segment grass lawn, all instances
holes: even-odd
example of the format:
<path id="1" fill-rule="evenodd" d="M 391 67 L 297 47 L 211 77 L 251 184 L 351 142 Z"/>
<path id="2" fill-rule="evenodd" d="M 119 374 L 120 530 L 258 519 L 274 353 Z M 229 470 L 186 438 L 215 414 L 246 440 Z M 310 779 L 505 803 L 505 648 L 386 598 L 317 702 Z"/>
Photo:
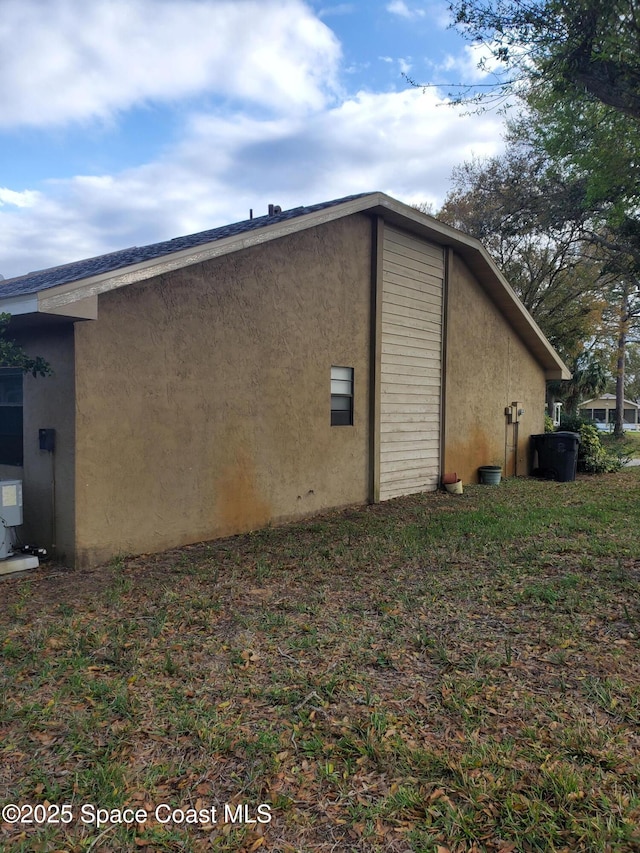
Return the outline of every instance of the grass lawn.
<path id="1" fill-rule="evenodd" d="M 640 432 L 626 431 L 621 438 L 617 438 L 613 434 L 601 433 L 602 444 L 610 451 L 621 453 L 632 458 L 636 458 L 640 457 Z"/>
<path id="2" fill-rule="evenodd" d="M 317 851 L 586 851 L 638 851 L 640 843 L 640 468 L 566 483 L 511 479 L 496 487 L 469 486 L 462 496 L 430 494 L 328 514 L 310 521 L 157 555 L 119 560 L 92 572 L 73 572 L 51 566 L 0 581 L 0 802 L 21 804 L 19 824 L 7 809 L 0 827 L 1 851 Z"/>

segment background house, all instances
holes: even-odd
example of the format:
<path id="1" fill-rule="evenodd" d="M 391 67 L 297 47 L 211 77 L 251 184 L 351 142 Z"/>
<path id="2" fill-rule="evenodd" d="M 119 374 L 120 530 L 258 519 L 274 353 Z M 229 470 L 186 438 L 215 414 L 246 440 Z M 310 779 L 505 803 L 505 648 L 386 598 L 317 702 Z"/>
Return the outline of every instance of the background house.
<path id="1" fill-rule="evenodd" d="M 616 398 L 615 394 L 606 393 L 597 398 L 582 403 L 578 409 L 581 416 L 595 421 L 599 428 L 614 428 L 616 413 Z M 624 399 L 623 413 L 624 429 L 636 430 L 640 427 L 638 414 L 640 407 L 638 403 Z"/>
<path id="2" fill-rule="evenodd" d="M 568 371 L 477 241 L 381 193 L 371 193 L 261 217 L 167 242 L 126 250 L 9 280 L 0 285 L 0 310 L 13 314 L 12 329 L 30 352 L 47 358 L 56 372 L 52 378 L 24 378 L 19 433 L 0 465 L 0 477 L 24 480 L 25 536 L 81 565 L 93 565 L 120 553 L 143 553 L 231 534 L 337 506 L 381 500 L 437 487 L 443 471 L 455 471 L 466 482 L 475 481 L 479 464 L 502 464 L 507 475 L 528 473 L 529 435 L 543 431 L 545 381 L 569 377 Z M 55 430 L 55 449 L 41 445 L 41 429 Z M 19 383 L 5 371 L 0 381 L 16 395 Z"/>

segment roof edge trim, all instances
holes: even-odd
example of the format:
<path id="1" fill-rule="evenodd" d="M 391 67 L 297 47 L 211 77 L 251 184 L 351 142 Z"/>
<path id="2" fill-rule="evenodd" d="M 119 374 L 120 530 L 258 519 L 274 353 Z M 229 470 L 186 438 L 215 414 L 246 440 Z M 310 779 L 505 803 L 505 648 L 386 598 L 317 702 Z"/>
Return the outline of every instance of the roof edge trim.
<path id="1" fill-rule="evenodd" d="M 355 213 L 365 211 L 372 206 L 371 199 L 379 194 L 374 194 L 276 223 L 253 231 L 222 238 L 194 247 L 182 250 L 117 270 L 55 286 L 46 290 L 46 304 L 51 307 L 61 307 L 77 300 L 97 295 L 179 269 L 216 258 L 242 249 L 249 248 Z"/>
<path id="2" fill-rule="evenodd" d="M 381 192 L 372 192 L 270 224 L 260 228 L 224 237 L 125 267 L 58 285 L 41 291 L 32 298 L 15 297 L 16 313 L 49 313 L 79 317 L 90 319 L 95 319 L 98 313 L 93 304 L 100 294 L 244 249 L 252 248 L 289 235 L 357 213 L 376 215 L 456 250 L 488 291 L 505 316 L 541 364 L 548 379 L 570 379 L 571 373 L 518 298 L 480 241 Z M 3 303 L 10 312 L 13 299 L 2 300 L 0 290 L 0 311 Z"/>

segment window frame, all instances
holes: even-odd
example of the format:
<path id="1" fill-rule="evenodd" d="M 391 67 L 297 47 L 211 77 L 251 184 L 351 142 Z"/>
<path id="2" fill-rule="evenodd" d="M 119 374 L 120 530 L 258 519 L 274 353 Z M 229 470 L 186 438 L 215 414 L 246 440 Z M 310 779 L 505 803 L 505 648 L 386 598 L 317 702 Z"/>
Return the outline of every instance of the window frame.
<path id="1" fill-rule="evenodd" d="M 330 426 L 354 426 L 354 404 L 355 372 L 354 368 L 332 364 L 330 376 Z"/>
<path id="2" fill-rule="evenodd" d="M 24 463 L 24 441 L 23 437 L 24 421 L 23 417 L 24 399 L 24 373 L 20 368 L 0 367 L 0 465 L 22 467 Z M 2 377 L 13 377 L 20 376 L 19 400 L 12 401 L 4 399 L 5 390 L 2 386 Z M 15 430 L 9 431 L 13 418 L 7 417 L 7 409 L 14 410 L 18 409 L 19 413 Z"/>

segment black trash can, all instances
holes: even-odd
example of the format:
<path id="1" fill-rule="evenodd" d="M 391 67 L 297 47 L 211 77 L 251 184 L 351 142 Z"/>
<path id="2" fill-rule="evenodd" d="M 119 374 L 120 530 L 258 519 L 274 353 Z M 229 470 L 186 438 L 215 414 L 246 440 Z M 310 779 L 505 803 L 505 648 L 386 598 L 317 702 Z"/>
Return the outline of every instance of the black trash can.
<path id="1" fill-rule="evenodd" d="M 562 431 L 531 436 L 534 450 L 534 475 L 563 482 L 574 481 L 576 476 L 580 437 L 579 433 Z"/>

